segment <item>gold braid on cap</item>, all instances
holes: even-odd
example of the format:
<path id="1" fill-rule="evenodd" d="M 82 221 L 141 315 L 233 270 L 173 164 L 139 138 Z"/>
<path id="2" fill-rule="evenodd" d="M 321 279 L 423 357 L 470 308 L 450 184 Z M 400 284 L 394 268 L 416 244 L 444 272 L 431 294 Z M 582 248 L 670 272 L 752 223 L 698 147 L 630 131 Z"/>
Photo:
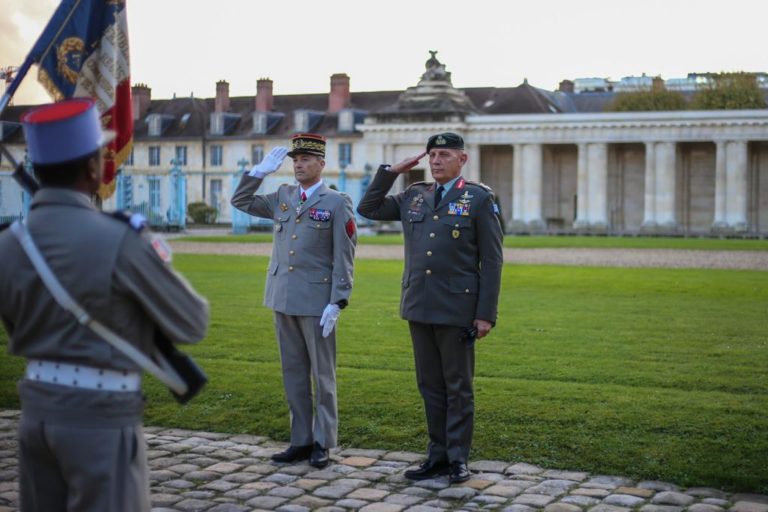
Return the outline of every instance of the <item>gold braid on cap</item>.
<path id="1" fill-rule="evenodd" d="M 317 142 L 304 139 L 299 139 L 292 142 L 292 149 L 295 150 L 304 149 L 308 150 L 323 151 L 325 150 L 325 144 Z"/>

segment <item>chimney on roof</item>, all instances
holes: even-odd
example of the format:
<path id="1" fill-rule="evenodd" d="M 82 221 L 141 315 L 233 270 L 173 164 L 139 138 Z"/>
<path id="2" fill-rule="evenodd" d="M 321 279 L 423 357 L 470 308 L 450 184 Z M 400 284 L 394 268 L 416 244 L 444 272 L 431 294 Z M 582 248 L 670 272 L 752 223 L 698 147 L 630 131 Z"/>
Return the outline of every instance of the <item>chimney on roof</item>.
<path id="1" fill-rule="evenodd" d="M 328 106 L 328 113 L 335 113 L 350 106 L 351 101 L 350 86 L 350 79 L 348 75 L 344 73 L 338 73 L 331 76 L 331 87 Z"/>
<path id="2" fill-rule="evenodd" d="M 652 78 L 652 91 L 657 92 L 663 91 L 666 89 L 665 82 L 660 76 L 656 76 Z"/>
<path id="3" fill-rule="evenodd" d="M 149 109 L 151 101 L 151 89 L 145 84 L 140 83 L 132 86 L 132 103 L 133 119 L 136 120 L 144 117 L 147 113 Z"/>
<path id="4" fill-rule="evenodd" d="M 229 83 L 224 80 L 219 80 L 216 84 L 215 112 L 225 112 L 229 111 L 230 107 L 229 88 Z"/>
<path id="5" fill-rule="evenodd" d="M 273 108 L 273 81 L 268 78 L 261 78 L 257 80 L 257 92 L 255 102 L 255 110 L 258 112 L 270 112 Z"/>
<path id="6" fill-rule="evenodd" d="M 574 91 L 574 82 L 566 79 L 567 80 L 562 80 L 559 84 L 558 91 L 566 93 L 573 93 Z"/>

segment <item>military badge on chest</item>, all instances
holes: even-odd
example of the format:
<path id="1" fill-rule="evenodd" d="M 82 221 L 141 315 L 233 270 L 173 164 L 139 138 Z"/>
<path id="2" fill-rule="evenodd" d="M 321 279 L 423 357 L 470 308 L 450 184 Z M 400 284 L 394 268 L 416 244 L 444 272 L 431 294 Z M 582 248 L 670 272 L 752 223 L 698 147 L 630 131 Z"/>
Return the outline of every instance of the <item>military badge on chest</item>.
<path id="1" fill-rule="evenodd" d="M 424 200 L 423 194 L 419 194 L 413 197 L 409 207 L 409 211 L 413 213 L 417 213 L 421 211 Z"/>
<path id="2" fill-rule="evenodd" d="M 463 195 L 459 199 L 457 202 L 448 204 L 448 215 L 466 216 L 470 216 L 470 212 L 471 200 L 474 196 L 469 194 L 466 190 Z"/>
<path id="3" fill-rule="evenodd" d="M 315 208 L 310 208 L 308 212 L 310 219 L 322 222 L 326 222 L 330 221 L 331 217 L 331 211 L 327 209 Z"/>

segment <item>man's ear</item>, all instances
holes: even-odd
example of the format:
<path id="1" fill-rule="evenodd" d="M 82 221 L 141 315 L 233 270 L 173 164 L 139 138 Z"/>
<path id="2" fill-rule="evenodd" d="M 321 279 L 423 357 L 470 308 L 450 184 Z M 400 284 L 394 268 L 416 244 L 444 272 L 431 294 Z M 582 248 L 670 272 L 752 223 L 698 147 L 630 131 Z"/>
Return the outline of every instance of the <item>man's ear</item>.
<path id="1" fill-rule="evenodd" d="M 467 153 L 462 152 L 462 153 L 460 156 L 460 161 L 461 165 L 463 165 L 468 161 L 468 157 Z"/>
<path id="2" fill-rule="evenodd" d="M 321 170 L 323 170 L 325 166 L 325 162 L 324 158 L 319 158 L 319 162 L 320 164 Z"/>

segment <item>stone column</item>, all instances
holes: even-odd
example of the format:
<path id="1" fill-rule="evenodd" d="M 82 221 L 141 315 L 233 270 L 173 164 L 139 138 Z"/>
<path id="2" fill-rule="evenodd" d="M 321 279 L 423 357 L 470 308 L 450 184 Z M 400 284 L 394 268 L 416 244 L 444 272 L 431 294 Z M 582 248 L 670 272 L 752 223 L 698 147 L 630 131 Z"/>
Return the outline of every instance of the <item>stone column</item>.
<path id="1" fill-rule="evenodd" d="M 523 174 L 524 190 L 525 196 L 523 202 L 523 219 L 529 227 L 535 230 L 541 230 L 546 227 L 542 218 L 542 167 L 543 161 L 542 148 L 541 144 L 525 144 L 523 147 Z"/>
<path id="2" fill-rule="evenodd" d="M 726 143 L 723 141 L 716 141 L 716 164 L 715 187 L 715 197 L 714 220 L 712 228 L 716 230 L 727 228 L 726 206 L 727 208 L 727 187 L 726 164 Z"/>
<path id="3" fill-rule="evenodd" d="M 676 144 L 673 142 L 661 142 L 656 144 L 656 222 L 660 225 L 666 228 L 676 228 L 676 223 L 675 199 L 676 197 Z"/>
<path id="4" fill-rule="evenodd" d="M 645 142 L 645 182 L 644 205 L 644 213 L 642 225 L 642 229 L 648 229 L 653 230 L 656 226 L 656 189 L 655 142 Z"/>
<path id="5" fill-rule="evenodd" d="M 525 224 L 524 217 L 524 199 L 525 195 L 523 175 L 523 144 L 515 144 L 513 147 L 513 186 L 512 209 L 512 229 L 519 229 Z"/>
<path id="6" fill-rule="evenodd" d="M 588 187 L 589 197 L 589 219 L 590 227 L 605 230 L 608 226 L 607 189 L 607 143 L 595 143 L 588 145 L 588 169 L 589 183 Z"/>
<path id="7" fill-rule="evenodd" d="M 588 144 L 578 144 L 577 175 L 577 217 L 574 223 L 574 228 L 581 229 L 588 228 L 589 224 L 589 196 L 588 151 Z"/>
<path id="8" fill-rule="evenodd" d="M 480 182 L 481 180 L 480 146 L 476 144 L 471 144 L 466 146 L 466 152 L 468 156 L 468 160 L 464 167 L 465 169 L 463 175 L 470 180 Z"/>
<path id="9" fill-rule="evenodd" d="M 726 187 L 727 191 L 726 218 L 728 226 L 737 231 L 747 231 L 747 212 L 748 208 L 747 179 L 748 146 L 746 141 L 734 141 L 728 143 L 726 147 Z"/>

